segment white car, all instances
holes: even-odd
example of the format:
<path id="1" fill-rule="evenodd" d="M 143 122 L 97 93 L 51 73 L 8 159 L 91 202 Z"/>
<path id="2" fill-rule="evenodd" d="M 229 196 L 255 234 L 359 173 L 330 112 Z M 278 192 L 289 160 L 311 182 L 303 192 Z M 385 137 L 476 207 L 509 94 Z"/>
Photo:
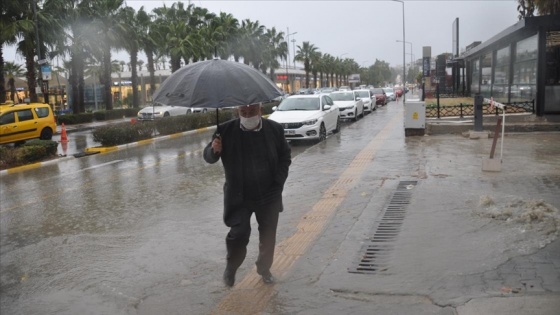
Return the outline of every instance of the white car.
<path id="1" fill-rule="evenodd" d="M 371 112 L 377 108 L 376 106 L 376 102 L 372 101 L 375 96 L 372 94 L 371 90 L 367 89 L 363 89 L 359 90 L 354 90 L 354 94 L 363 101 L 364 111 Z"/>
<path id="2" fill-rule="evenodd" d="M 393 88 L 383 88 L 384 92 L 385 90 L 387 100 L 390 101 L 394 101 L 396 100 L 396 96 L 395 96 Z"/>
<path id="3" fill-rule="evenodd" d="M 354 91 L 336 91 L 329 94 L 332 99 L 339 109 L 341 119 L 350 119 L 354 121 L 357 121 L 359 117 L 364 117 L 364 104 L 362 100 L 355 96 Z"/>
<path id="4" fill-rule="evenodd" d="M 138 121 L 152 120 L 170 116 L 174 116 L 185 115 L 192 109 L 184 106 L 173 106 L 155 103 L 151 106 L 145 107 L 138 112 L 137 117 Z"/>
<path id="5" fill-rule="evenodd" d="M 285 137 L 289 140 L 318 140 L 319 142 L 325 140 L 329 133 L 336 133 L 340 131 L 340 116 L 338 107 L 333 102 L 329 96 L 325 94 L 315 94 L 313 95 L 296 95 L 290 96 L 282 101 L 278 106 L 273 107 L 273 113 L 267 118 L 279 123 L 284 127 Z"/>

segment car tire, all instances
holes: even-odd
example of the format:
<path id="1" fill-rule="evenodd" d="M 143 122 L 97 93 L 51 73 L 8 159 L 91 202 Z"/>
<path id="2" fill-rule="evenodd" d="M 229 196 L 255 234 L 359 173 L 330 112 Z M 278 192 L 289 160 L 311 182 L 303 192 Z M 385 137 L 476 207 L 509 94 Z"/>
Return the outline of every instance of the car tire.
<path id="1" fill-rule="evenodd" d="M 205 107 L 202 111 L 202 113 L 206 113 L 207 111 L 207 110 Z"/>
<path id="2" fill-rule="evenodd" d="M 340 132 L 340 122 L 341 120 L 339 115 L 337 118 L 336 126 L 334 130 L 333 131 L 334 135 L 335 134 Z"/>
<path id="3" fill-rule="evenodd" d="M 356 122 L 358 119 L 357 108 L 354 113 L 354 117 L 352 119 L 353 122 Z"/>
<path id="4" fill-rule="evenodd" d="M 164 117 L 169 117 L 170 116 L 169 112 L 165 112 L 163 116 Z"/>
<path id="5" fill-rule="evenodd" d="M 192 113 L 191 109 L 188 109 L 186 114 L 188 115 Z"/>
<path id="6" fill-rule="evenodd" d="M 360 118 L 364 118 L 365 117 L 364 112 L 364 108 L 362 108 L 362 112 L 361 113 Z"/>
<path id="7" fill-rule="evenodd" d="M 53 135 L 53 131 L 49 128 L 46 128 L 41 131 L 40 138 L 42 140 L 51 140 Z"/>
<path id="8" fill-rule="evenodd" d="M 327 133 L 324 124 L 321 124 L 319 133 L 319 137 L 318 142 L 322 142 L 322 141 L 326 140 Z"/>

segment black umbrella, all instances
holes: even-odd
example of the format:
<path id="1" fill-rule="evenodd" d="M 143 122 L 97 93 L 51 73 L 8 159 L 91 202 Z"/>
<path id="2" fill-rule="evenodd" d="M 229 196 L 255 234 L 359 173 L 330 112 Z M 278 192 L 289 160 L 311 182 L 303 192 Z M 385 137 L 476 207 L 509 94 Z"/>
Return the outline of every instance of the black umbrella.
<path id="1" fill-rule="evenodd" d="M 168 105 L 192 107 L 219 108 L 253 104 L 270 101 L 282 95 L 282 93 L 271 80 L 259 71 L 245 64 L 231 61 L 215 59 L 190 64 L 178 70 L 169 76 L 154 93 L 152 101 Z"/>

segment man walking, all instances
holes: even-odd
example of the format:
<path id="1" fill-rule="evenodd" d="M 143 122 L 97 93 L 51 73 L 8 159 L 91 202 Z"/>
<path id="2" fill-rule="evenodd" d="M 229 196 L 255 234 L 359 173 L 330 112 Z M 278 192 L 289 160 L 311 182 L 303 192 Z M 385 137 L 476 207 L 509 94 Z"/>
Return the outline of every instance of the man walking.
<path id="1" fill-rule="evenodd" d="M 222 124 L 218 127 L 213 139 L 204 149 L 204 160 L 209 163 L 214 163 L 221 159 L 225 172 L 223 221 L 230 229 L 226 237 L 227 263 L 223 276 L 224 283 L 230 288 L 234 285 L 236 271 L 245 259 L 251 231 L 250 218 L 254 212 L 258 224 L 259 236 L 259 253 L 256 263 L 257 271 L 265 283 L 273 283 L 274 279 L 270 271 L 273 261 L 279 212 L 283 211 L 282 194 L 291 161 L 291 150 L 284 136 L 283 127 L 276 122 L 262 118 L 262 106 L 257 104 L 238 107 L 239 119 L 235 119 Z"/>

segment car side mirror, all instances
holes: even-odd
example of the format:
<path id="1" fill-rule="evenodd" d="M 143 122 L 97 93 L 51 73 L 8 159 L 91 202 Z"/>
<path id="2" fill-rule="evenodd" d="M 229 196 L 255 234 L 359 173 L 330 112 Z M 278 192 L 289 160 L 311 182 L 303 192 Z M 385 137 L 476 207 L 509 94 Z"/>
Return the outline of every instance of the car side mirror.
<path id="1" fill-rule="evenodd" d="M 357 102 L 358 101 L 362 99 L 360 97 L 356 97 Z"/>
<path id="2" fill-rule="evenodd" d="M 278 108 L 279 107 L 276 106 L 272 107 L 272 111 L 276 111 Z"/>
<path id="3" fill-rule="evenodd" d="M 329 105 L 324 105 L 323 108 L 323 110 L 327 111 L 325 110 L 330 110 L 331 108 L 331 106 Z"/>

